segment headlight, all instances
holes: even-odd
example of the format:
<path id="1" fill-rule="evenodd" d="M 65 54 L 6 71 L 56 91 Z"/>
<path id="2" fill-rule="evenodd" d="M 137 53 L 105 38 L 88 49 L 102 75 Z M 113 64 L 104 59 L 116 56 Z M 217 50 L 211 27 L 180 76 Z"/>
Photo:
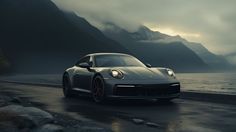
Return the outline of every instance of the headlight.
<path id="1" fill-rule="evenodd" d="M 121 71 L 117 70 L 111 70 L 111 76 L 118 79 L 122 79 L 123 77 L 123 73 Z"/>
<path id="2" fill-rule="evenodd" d="M 173 70 L 169 69 L 165 69 L 167 70 L 167 74 L 170 76 L 175 77 L 175 72 L 174 74 Z"/>

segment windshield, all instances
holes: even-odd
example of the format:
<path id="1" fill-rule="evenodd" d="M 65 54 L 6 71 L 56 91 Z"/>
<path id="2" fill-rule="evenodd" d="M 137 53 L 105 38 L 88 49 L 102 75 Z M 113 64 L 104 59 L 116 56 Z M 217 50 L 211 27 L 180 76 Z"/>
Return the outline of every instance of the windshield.
<path id="1" fill-rule="evenodd" d="M 137 59 L 131 56 L 125 55 L 99 55 L 94 57 L 95 61 L 95 66 L 98 67 L 144 67 L 145 65 Z"/>

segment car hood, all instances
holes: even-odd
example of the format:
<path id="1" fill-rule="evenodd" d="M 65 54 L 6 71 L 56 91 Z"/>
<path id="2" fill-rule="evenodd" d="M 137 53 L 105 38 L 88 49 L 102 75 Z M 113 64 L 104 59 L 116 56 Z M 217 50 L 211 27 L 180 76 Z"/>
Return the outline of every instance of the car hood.
<path id="1" fill-rule="evenodd" d="M 118 67 L 116 68 L 112 68 L 115 70 L 120 70 L 124 75 L 124 79 L 131 80 L 146 80 L 146 79 L 150 80 L 155 79 L 156 81 L 156 79 L 160 80 L 167 79 L 167 78 L 166 74 L 165 74 L 156 68 L 152 68 L 140 67 Z"/>

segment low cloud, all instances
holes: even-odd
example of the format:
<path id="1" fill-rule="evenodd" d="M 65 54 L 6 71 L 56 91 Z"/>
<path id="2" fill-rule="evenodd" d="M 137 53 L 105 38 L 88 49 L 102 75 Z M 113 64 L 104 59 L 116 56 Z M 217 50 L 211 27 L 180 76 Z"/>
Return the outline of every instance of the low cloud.
<path id="1" fill-rule="evenodd" d="M 236 52 L 234 55 L 230 55 L 226 56 L 226 58 L 231 64 L 236 66 Z"/>
<path id="2" fill-rule="evenodd" d="M 236 1 L 234 0 L 221 1 L 211 0 L 142 0 L 101 0 L 97 1 L 91 0 L 53 0 L 54 4 L 55 3 L 62 9 L 75 12 L 79 15 L 85 18 L 92 24 L 101 29 L 103 28 L 103 23 L 107 22 L 111 22 L 117 24 L 117 25 L 130 31 L 135 31 L 139 25 L 143 24 L 147 25 L 153 25 L 158 29 L 170 29 L 178 33 L 186 34 L 191 33 L 197 34 L 201 37 L 188 36 L 184 36 L 191 41 L 200 42 L 210 50 L 217 54 L 226 54 L 236 51 L 236 5 Z"/>

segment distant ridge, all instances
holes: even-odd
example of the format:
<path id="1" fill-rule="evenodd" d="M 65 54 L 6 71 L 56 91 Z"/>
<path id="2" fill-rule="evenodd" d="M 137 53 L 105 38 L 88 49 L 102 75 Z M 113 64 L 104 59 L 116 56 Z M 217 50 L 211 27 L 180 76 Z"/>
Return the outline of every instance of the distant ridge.
<path id="1" fill-rule="evenodd" d="M 118 43 L 108 38 L 101 32 L 89 24 L 86 20 L 71 13 L 66 13 L 57 8 L 55 4 L 49 0 L 1 0 L 0 3 L 0 39 L 1 47 L 11 63 L 12 63 L 14 71 L 25 73 L 54 73 L 62 72 L 67 67 L 72 65 L 82 56 L 89 53 L 100 52 L 114 52 L 129 53 L 128 50 Z M 71 19 L 77 20 L 75 22 L 71 21 Z"/>
<path id="2" fill-rule="evenodd" d="M 190 42 L 183 38 L 177 35 L 178 36 L 166 36 L 157 40 L 157 42 L 171 43 L 172 42 L 180 42 L 182 43 L 197 54 L 201 59 L 213 69 L 218 70 L 218 71 L 221 70 L 231 69 L 232 67 L 229 62 L 228 62 L 224 56 L 216 55 L 211 52 L 201 44 L 199 43 L 194 42 Z"/>
<path id="3" fill-rule="evenodd" d="M 210 67 L 193 51 L 181 42 L 179 41 L 175 41 L 167 43 L 159 41 L 156 41 L 170 36 L 163 34 L 159 32 L 154 32 L 144 26 L 140 27 L 136 32 L 129 32 L 111 23 L 106 23 L 107 29 L 106 27 L 103 31 L 104 34 L 109 37 L 117 41 L 128 48 L 133 53 L 144 61 L 150 63 L 155 66 L 160 66 L 169 67 L 174 69 L 180 72 L 193 72 L 210 71 Z"/>

